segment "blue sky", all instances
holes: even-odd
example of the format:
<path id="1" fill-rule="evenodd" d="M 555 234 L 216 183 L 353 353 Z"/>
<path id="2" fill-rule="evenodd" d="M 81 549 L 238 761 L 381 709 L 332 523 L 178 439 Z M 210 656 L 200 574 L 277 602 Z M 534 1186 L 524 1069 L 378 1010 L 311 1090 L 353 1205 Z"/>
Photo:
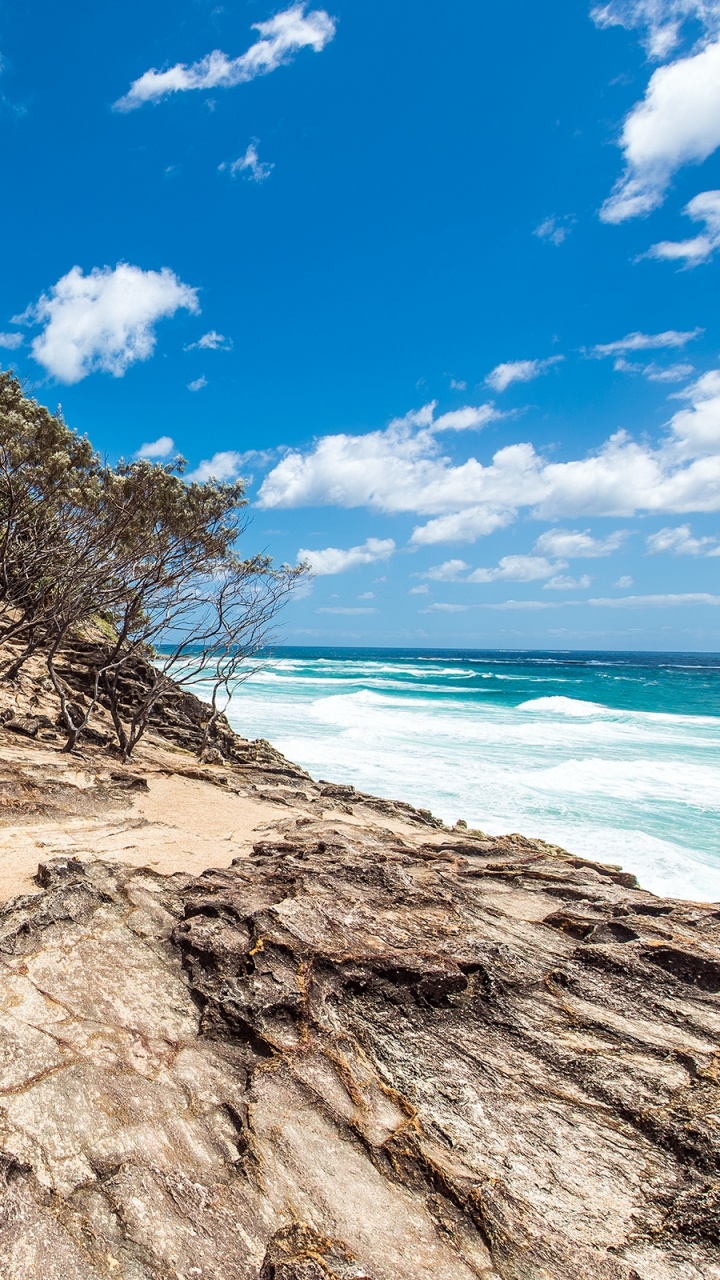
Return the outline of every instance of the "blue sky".
<path id="1" fill-rule="evenodd" d="M 191 475 L 246 476 L 253 513 L 246 551 L 266 549 L 280 561 L 309 558 L 317 576 L 282 616 L 288 643 L 716 650 L 720 639 L 720 0 L 622 0 L 493 6 L 473 0 L 361 0 L 273 6 L 261 0 L 54 5 L 0 3 L 0 102 L 5 180 L 0 360 L 110 457 L 185 455 Z"/>

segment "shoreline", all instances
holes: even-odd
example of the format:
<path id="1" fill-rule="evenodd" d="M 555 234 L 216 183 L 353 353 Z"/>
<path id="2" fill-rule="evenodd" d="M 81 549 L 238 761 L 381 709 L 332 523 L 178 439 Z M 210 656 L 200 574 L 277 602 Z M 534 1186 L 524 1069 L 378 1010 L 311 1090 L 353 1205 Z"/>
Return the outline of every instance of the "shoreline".
<path id="1" fill-rule="evenodd" d="M 34 891 L 37 862 L 56 855 L 93 859 L 109 858 L 169 876 L 229 866 L 234 857 L 250 855 L 254 840 L 294 822 L 320 818 L 352 825 L 372 824 L 402 836 L 419 831 L 462 834 L 467 825 L 452 826 L 407 802 L 358 791 L 352 784 L 317 780 L 263 739 L 250 740 L 239 735 L 222 716 L 218 724 L 218 742 L 228 757 L 200 764 L 190 744 L 202 719 L 204 704 L 190 691 L 180 718 L 173 714 L 169 723 L 157 723 L 127 765 L 120 765 L 96 734 L 71 755 L 64 755 L 53 742 L 54 698 L 43 677 L 41 661 L 32 661 L 0 708 L 0 784 L 4 792 L 0 820 L 0 901 Z M 500 843 L 516 840 L 586 865 L 621 867 L 588 853 L 577 854 L 552 841 L 518 832 L 490 836 L 473 828 L 475 835 Z M 672 901 L 712 905 L 705 900 L 658 894 Z M 635 874 L 622 871 L 628 882 L 639 883 Z M 28 820 L 34 806 L 35 821 Z"/>
<path id="2" fill-rule="evenodd" d="M 397 796 L 429 808 L 451 826 L 459 819 L 495 835 L 519 830 L 587 857 L 620 863 L 656 894 L 706 901 L 720 900 L 720 849 L 716 783 L 720 780 L 720 685 L 714 659 L 593 655 L 454 655 L 429 654 L 282 648 L 254 678 L 238 689 L 226 713 L 240 733 L 266 735 L 283 753 L 318 777 L 331 777 L 373 794 Z"/>
<path id="3" fill-rule="evenodd" d="M 34 1280 L 389 1280 L 720 1280 L 715 1170 L 719 1165 L 720 910 L 654 896 L 621 870 L 519 835 L 497 837 L 440 823 L 426 811 L 312 778 L 265 742 L 241 739 L 224 726 L 203 763 L 188 747 L 202 722 L 202 706 L 190 697 L 172 722 L 154 727 L 125 766 L 98 740 L 67 756 L 59 751 L 46 694 L 30 674 L 0 715 L 0 1156 L 6 1175 L 0 1182 L 0 1275 Z"/>

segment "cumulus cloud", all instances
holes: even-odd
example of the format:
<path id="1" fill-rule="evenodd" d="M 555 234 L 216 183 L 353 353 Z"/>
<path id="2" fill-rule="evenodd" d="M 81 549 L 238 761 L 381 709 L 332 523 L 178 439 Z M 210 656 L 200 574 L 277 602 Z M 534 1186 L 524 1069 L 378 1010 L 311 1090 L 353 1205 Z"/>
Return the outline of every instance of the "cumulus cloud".
<path id="1" fill-rule="evenodd" d="M 661 60 L 668 56 L 678 44 L 683 24 L 689 19 L 699 22 L 707 34 L 720 31 L 720 0 L 611 0 L 610 3 L 598 5 L 591 10 L 591 17 L 599 27 L 621 26 L 627 29 L 640 29 L 646 50 L 651 58 Z"/>
<path id="2" fill-rule="evenodd" d="M 394 539 L 379 539 L 370 537 L 363 544 L 345 550 L 332 547 L 319 550 L 300 549 L 297 554 L 297 563 L 308 563 L 316 576 L 334 575 L 350 569 L 388 559 L 396 549 Z"/>
<path id="3" fill-rule="evenodd" d="M 216 49 L 192 65 L 178 64 L 165 70 L 150 69 L 133 82 L 127 94 L 114 104 L 115 110 L 128 112 L 149 102 L 157 102 L 175 92 L 233 87 L 269 73 L 290 61 L 295 53 L 304 48 L 311 48 L 316 52 L 322 51 L 335 35 L 335 22 L 323 9 L 306 12 L 306 3 L 296 3 L 270 19 L 252 25 L 261 36 L 245 53 L 235 59 Z"/>
<path id="4" fill-rule="evenodd" d="M 706 373 L 676 396 L 690 402 L 689 407 L 679 411 L 673 416 L 671 424 L 678 452 L 685 456 L 716 455 L 720 453 L 720 368 Z M 720 462 L 717 455 L 713 461 Z"/>
<path id="5" fill-rule="evenodd" d="M 79 266 L 74 267 L 16 321 L 44 327 L 32 343 L 32 357 L 59 381 L 73 385 L 95 371 L 106 372 L 121 378 L 130 365 L 150 358 L 156 345 L 155 327 L 160 319 L 173 316 L 181 308 L 196 314 L 199 310 L 197 290 L 185 284 L 169 269 L 143 271 L 140 267 L 122 263 L 115 268 L 95 268 L 86 277 Z"/>
<path id="6" fill-rule="evenodd" d="M 190 351 L 195 349 L 206 350 L 230 350 L 232 347 L 232 340 L 214 330 L 212 330 L 202 335 L 196 342 L 188 344 L 184 347 L 184 351 Z"/>
<path id="7" fill-rule="evenodd" d="M 703 163 L 720 145 L 720 40 L 714 40 L 692 54 L 658 68 L 652 75 L 643 100 L 635 106 L 624 121 L 620 142 L 626 165 L 625 171 L 601 209 L 601 218 L 606 222 L 619 223 L 631 218 L 647 214 L 661 205 L 675 172 L 684 165 Z"/>
<path id="8" fill-rule="evenodd" d="M 235 177 L 240 173 L 245 172 L 252 181 L 261 182 L 269 177 L 274 167 L 274 163 L 260 161 L 257 146 L 257 140 L 253 140 L 248 146 L 244 154 L 232 162 L 222 162 L 218 167 L 220 171 L 229 170 L 231 176 Z"/>
<path id="9" fill-rule="evenodd" d="M 460 579 L 461 575 L 470 569 L 469 565 L 461 559 L 451 559 L 439 565 L 432 567 L 424 573 L 418 576 L 435 581 L 456 581 Z"/>
<path id="10" fill-rule="evenodd" d="M 495 367 L 485 379 L 486 384 L 499 393 L 504 392 L 513 382 L 527 382 L 533 380 L 548 371 L 551 367 L 564 359 L 561 354 L 544 360 L 519 360 L 502 363 Z"/>
<path id="11" fill-rule="evenodd" d="M 175 447 L 173 439 L 168 436 L 161 436 L 157 440 L 149 442 L 143 443 L 134 456 L 139 459 L 157 460 L 168 457 L 173 451 Z"/>
<path id="12" fill-rule="evenodd" d="M 502 412 L 496 409 L 492 403 L 487 403 L 476 407 L 468 406 L 441 415 L 431 423 L 434 432 L 450 430 L 458 431 L 472 429 L 476 430 L 481 429 L 490 422 L 501 418 L 505 416 Z"/>
<path id="13" fill-rule="evenodd" d="M 710 190 L 699 194 L 689 201 L 683 212 L 693 220 L 705 224 L 705 231 L 696 236 L 679 242 L 663 241 L 655 244 L 642 256 L 662 260 L 683 262 L 687 268 L 709 262 L 720 245 L 720 190 Z"/>
<path id="14" fill-rule="evenodd" d="M 435 419 L 435 404 L 431 403 L 391 422 L 387 428 L 362 435 L 342 434 L 322 437 L 307 454 L 292 449 L 265 479 L 259 492 L 258 505 L 263 508 L 294 507 L 317 504 L 332 504 L 349 507 L 368 506 L 391 512 L 422 510 L 435 511 L 448 510 L 448 498 L 434 491 L 439 472 L 445 469 L 436 435 L 438 431 L 457 428 L 456 414 L 465 414 L 465 409 Z M 487 420 L 486 406 L 466 411 L 476 415 L 478 420 Z"/>
<path id="15" fill-rule="evenodd" d="M 627 589 L 633 586 L 634 582 L 631 576 L 627 575 L 622 575 L 613 585 L 619 589 Z"/>
<path id="16" fill-rule="evenodd" d="M 23 345 L 24 341 L 24 335 L 19 332 L 9 332 L 7 333 L 0 333 L 0 348 L 12 350 L 17 349 Z"/>
<path id="17" fill-rule="evenodd" d="M 203 483 L 209 480 L 223 481 L 234 480 L 239 474 L 245 460 L 245 455 L 237 451 L 229 450 L 216 452 L 210 459 L 201 461 L 197 467 L 185 477 L 188 481 L 193 482 Z"/>
<path id="18" fill-rule="evenodd" d="M 592 516 L 622 518 L 638 513 L 684 513 L 720 510 L 720 369 L 705 374 L 682 393 L 688 404 L 674 414 L 664 437 L 656 444 L 635 441 L 626 431 L 617 431 L 599 449 L 586 456 L 565 461 L 549 461 L 528 442 L 508 445 L 496 451 L 487 465 L 472 457 L 458 464 L 442 453 L 435 432 L 434 407 L 430 405 L 391 422 L 386 429 L 359 435 L 340 434 L 322 437 L 306 452 L 291 449 L 265 479 L 259 491 L 259 506 L 269 509 L 328 504 L 432 517 L 414 529 L 410 542 L 415 546 L 473 541 L 512 522 L 524 508 L 535 518 L 550 521 Z"/>
<path id="19" fill-rule="evenodd" d="M 509 555 L 501 558 L 496 568 L 477 568 L 466 580 L 473 583 L 488 583 L 499 581 L 529 582 L 551 577 L 558 569 L 567 567 L 564 561 L 552 563 L 547 558 L 530 555 Z"/>
<path id="20" fill-rule="evenodd" d="M 666 527 L 646 537 L 646 546 L 649 554 L 671 553 L 675 555 L 710 556 L 720 556 L 720 550 L 717 538 L 708 536 L 698 538 L 692 535 L 689 523 L 676 527 Z"/>
<path id="21" fill-rule="evenodd" d="M 415 546 L 429 546 L 457 542 L 474 543 L 478 538 L 486 536 L 511 523 L 516 516 L 512 510 L 499 510 L 486 506 L 477 506 L 437 517 L 414 529 L 411 538 L 411 543 Z"/>
<path id="22" fill-rule="evenodd" d="M 668 330 L 654 335 L 635 331 L 618 340 L 609 343 L 597 344 L 591 348 L 590 354 L 597 358 L 620 356 L 640 351 L 681 348 L 705 332 L 700 327 L 689 331 Z"/>
<path id="23" fill-rule="evenodd" d="M 594 538 L 588 530 L 582 531 L 553 528 L 543 533 L 536 541 L 534 550 L 542 555 L 567 559 L 578 558 L 595 558 L 607 556 L 619 549 L 627 537 L 627 531 L 618 530 L 601 539 Z"/>

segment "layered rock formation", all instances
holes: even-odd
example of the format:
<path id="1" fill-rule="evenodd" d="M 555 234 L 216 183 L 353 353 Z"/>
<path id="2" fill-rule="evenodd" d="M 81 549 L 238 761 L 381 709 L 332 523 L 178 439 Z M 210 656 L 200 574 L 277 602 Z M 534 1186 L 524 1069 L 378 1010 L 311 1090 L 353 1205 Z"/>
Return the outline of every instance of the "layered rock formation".
<path id="1" fill-rule="evenodd" d="M 519 838 L 396 835 L 380 827 L 294 818 L 234 865 L 195 877 L 162 877 L 145 870 L 58 858 L 40 868 L 41 893 L 7 903 L 0 919 L 0 1149 L 3 1169 L 0 1273 L 9 1280 L 161 1279 L 197 1280 L 472 1280 L 707 1280 L 720 1274 L 718 1243 L 720 913 L 643 894 L 626 876 Z"/>
<path id="2" fill-rule="evenodd" d="M 28 722 L 53 713 L 38 694 L 34 707 L 17 692 L 0 737 L 1 856 L 42 860 L 36 883 L 0 907 L 0 1277 L 4 1280 L 592 1280 L 720 1280 L 720 908 L 660 900 L 636 887 L 633 877 L 535 841 L 444 828 L 424 812 L 314 781 L 266 745 L 225 740 L 226 764 L 200 764 L 181 747 L 195 715 L 147 743 L 130 768 L 114 764 L 100 743 L 88 743 L 78 758 L 60 757 L 48 728 Z"/>

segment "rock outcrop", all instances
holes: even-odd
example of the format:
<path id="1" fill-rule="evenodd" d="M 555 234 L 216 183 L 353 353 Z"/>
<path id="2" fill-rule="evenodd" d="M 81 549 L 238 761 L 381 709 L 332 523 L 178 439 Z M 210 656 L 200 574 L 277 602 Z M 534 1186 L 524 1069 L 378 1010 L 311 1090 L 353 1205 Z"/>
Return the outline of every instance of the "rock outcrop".
<path id="1" fill-rule="evenodd" d="M 0 1280 L 583 1280 L 720 1280 L 720 908 L 657 899 L 626 873 L 519 836 L 492 839 L 459 824 L 452 832 L 425 811 L 312 778 L 265 742 L 247 742 L 222 721 L 200 760 L 207 708 L 180 690 L 164 704 L 130 765 L 120 765 L 103 730 L 103 709 L 75 755 L 60 754 L 56 704 L 40 663 L 30 662 L 0 696 L 0 896 L 32 888 L 0 905 Z M 64 677 L 82 705 L 84 664 L 69 654 Z"/>
<path id="2" fill-rule="evenodd" d="M 288 817 L 234 865 L 194 877 L 57 857 L 40 868 L 38 893 L 6 903 L 0 914 L 0 1276 L 13 1280 L 470 1280 L 709 1280 L 720 1277 L 719 909 L 657 899 L 637 888 L 630 876 L 529 840 L 407 827 L 403 833 L 339 817 Z"/>

